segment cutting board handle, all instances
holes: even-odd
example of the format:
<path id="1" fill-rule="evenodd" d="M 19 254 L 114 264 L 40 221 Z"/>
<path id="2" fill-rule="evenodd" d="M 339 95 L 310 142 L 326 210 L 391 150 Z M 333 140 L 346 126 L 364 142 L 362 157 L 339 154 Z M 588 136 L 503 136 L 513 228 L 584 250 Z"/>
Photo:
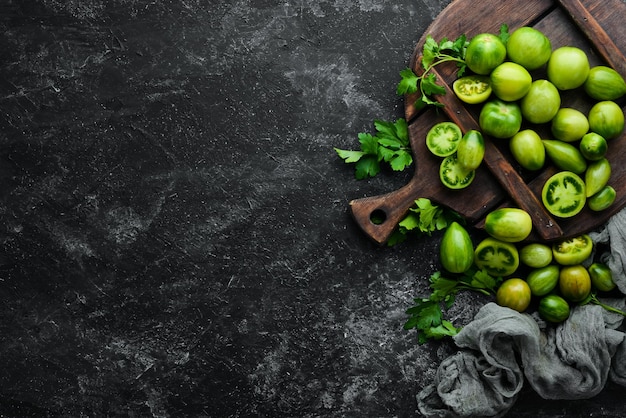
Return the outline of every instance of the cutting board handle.
<path id="1" fill-rule="evenodd" d="M 385 243 L 390 237 L 400 222 L 405 216 L 410 208 L 415 205 L 415 200 L 428 194 L 425 190 L 423 193 L 421 188 L 415 180 L 412 180 L 404 186 L 392 192 L 378 196 L 368 197 L 352 200 L 349 205 L 353 218 L 362 230 L 366 232 L 376 243 L 381 244 Z"/>

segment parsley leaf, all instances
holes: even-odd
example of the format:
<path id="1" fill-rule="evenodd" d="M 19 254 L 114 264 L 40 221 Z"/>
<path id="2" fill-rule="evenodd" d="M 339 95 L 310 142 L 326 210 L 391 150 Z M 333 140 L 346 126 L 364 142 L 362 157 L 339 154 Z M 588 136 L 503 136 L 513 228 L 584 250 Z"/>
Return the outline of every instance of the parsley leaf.
<path id="1" fill-rule="evenodd" d="M 460 277 L 446 278 L 438 271 L 432 274 L 429 279 L 431 293 L 428 298 L 414 298 L 414 306 L 407 309 L 405 313 L 409 316 L 404 325 L 405 330 L 416 329 L 418 332 L 418 343 L 422 344 L 432 339 L 439 339 L 449 336 L 454 336 L 460 331 L 461 327 L 456 327 L 449 321 L 444 318 L 443 312 L 452 306 L 459 291 L 466 290 L 476 291 L 486 295 L 495 295 L 497 287 L 502 281 L 501 277 L 494 278 L 483 270 L 479 270 L 474 267 Z"/>
<path id="2" fill-rule="evenodd" d="M 418 88 L 418 84 L 419 78 L 415 74 L 410 68 L 406 68 L 400 72 L 401 78 L 400 82 L 398 83 L 396 91 L 398 95 L 411 94 L 417 92 Z"/>
<path id="3" fill-rule="evenodd" d="M 507 24 L 502 24 L 500 27 L 499 33 L 499 37 L 505 45 L 506 45 L 510 36 L 509 33 L 509 29 Z"/>
<path id="4" fill-rule="evenodd" d="M 360 150 L 347 150 L 334 148 L 339 157 L 343 159 L 346 163 L 355 163 L 355 176 L 358 180 L 376 176 L 381 170 L 380 162 L 385 162 L 395 171 L 402 171 L 413 163 L 408 132 L 408 126 L 405 119 L 401 118 L 393 122 L 375 120 L 374 124 L 377 131 L 375 135 L 368 133 L 359 133 L 358 137 L 361 148 Z"/>
<path id="5" fill-rule="evenodd" d="M 449 209 L 433 204 L 429 198 L 420 198 L 415 201 L 414 206 L 410 208 L 408 212 L 398 225 L 398 229 L 395 231 L 387 242 L 387 246 L 393 246 L 405 241 L 407 235 L 413 232 L 423 233 L 429 236 L 435 231 L 445 229 L 453 220 L 462 221 L 462 217 L 457 213 Z"/>

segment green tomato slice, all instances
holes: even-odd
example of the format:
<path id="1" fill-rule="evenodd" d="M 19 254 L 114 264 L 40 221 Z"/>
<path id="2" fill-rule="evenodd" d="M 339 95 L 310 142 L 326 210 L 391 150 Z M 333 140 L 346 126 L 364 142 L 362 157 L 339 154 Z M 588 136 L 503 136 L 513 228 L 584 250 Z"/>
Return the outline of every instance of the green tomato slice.
<path id="1" fill-rule="evenodd" d="M 476 248 L 474 256 L 474 261 L 477 267 L 485 271 L 494 276 L 508 276 L 513 274 L 519 268 L 519 252 L 514 244 L 501 241 L 494 238 L 489 237 L 481 241 Z"/>
<path id="2" fill-rule="evenodd" d="M 553 258 L 559 265 L 575 265 L 583 263 L 591 255 L 593 248 L 593 242 L 588 234 L 583 234 L 582 235 L 559 242 L 552 245 Z"/>
<path id="3" fill-rule="evenodd" d="M 576 215 L 584 208 L 586 201 L 586 190 L 584 181 L 575 173 L 568 171 L 562 171 L 555 174 L 548 179 L 544 185 L 542 191 L 542 200 L 544 205 L 549 212 L 555 216 L 562 218 L 568 218 Z"/>
<path id="4" fill-rule="evenodd" d="M 459 126 L 452 122 L 446 121 L 435 124 L 429 131 L 426 137 L 426 144 L 428 149 L 435 155 L 439 157 L 446 157 L 451 155 L 456 152 L 459 142 L 463 135 Z"/>
<path id="5" fill-rule="evenodd" d="M 469 186 L 475 178 L 475 170 L 467 170 L 462 165 L 455 154 L 447 157 L 441 162 L 439 174 L 441 182 L 447 187 L 451 189 L 462 189 Z"/>
<path id="6" fill-rule="evenodd" d="M 486 101 L 490 96 L 492 92 L 492 87 L 488 76 L 474 75 L 470 75 L 468 76 L 464 76 L 454 81 L 453 86 L 453 90 L 457 97 L 464 102 L 470 104 L 477 104 Z"/>

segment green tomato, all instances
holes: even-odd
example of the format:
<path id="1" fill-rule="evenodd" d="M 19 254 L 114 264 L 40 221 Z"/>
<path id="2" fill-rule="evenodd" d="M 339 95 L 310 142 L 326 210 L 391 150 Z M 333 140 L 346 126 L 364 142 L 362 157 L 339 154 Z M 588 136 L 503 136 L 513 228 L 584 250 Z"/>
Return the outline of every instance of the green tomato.
<path id="1" fill-rule="evenodd" d="M 532 230 L 532 220 L 529 214 L 524 210 L 516 208 L 499 208 L 488 213 L 485 219 L 485 231 L 493 237 L 501 241 L 508 242 L 520 242 L 528 237 Z"/>
<path id="2" fill-rule="evenodd" d="M 440 180 L 444 186 L 450 189 L 462 189 L 468 187 L 473 181 L 475 177 L 475 170 L 467 170 L 461 165 L 456 154 L 454 154 L 445 158 L 441 163 L 439 172 Z"/>
<path id="3" fill-rule="evenodd" d="M 520 104 L 523 117 L 531 123 L 540 124 L 550 122 L 556 115 L 561 105 L 561 99 L 559 91 L 550 81 L 541 79 L 533 82 L 527 94 L 521 99 Z"/>
<path id="4" fill-rule="evenodd" d="M 515 135 L 520 130 L 522 122 L 522 116 L 520 106 L 515 102 L 507 102 L 496 99 L 485 103 L 482 108 L 479 117 L 479 124 L 483 133 L 495 138 L 509 138 Z"/>
<path id="5" fill-rule="evenodd" d="M 448 271 L 454 273 L 461 273 L 466 271 L 473 265 L 473 256 L 474 250 L 472 242 L 468 232 L 458 222 L 453 222 L 446 228 L 440 244 L 440 260 L 443 267 Z"/>
<path id="6" fill-rule="evenodd" d="M 597 133 L 606 139 L 609 140 L 616 138 L 623 132 L 625 124 L 625 118 L 621 107 L 612 101 L 602 101 L 597 103 L 590 109 L 588 117 L 591 131 Z"/>
<path id="7" fill-rule="evenodd" d="M 564 321 L 570 316 L 570 307 L 568 302 L 560 296 L 555 294 L 551 294 L 544 297 L 539 301 L 538 310 L 540 317 L 549 322 L 554 323 L 559 323 Z"/>
<path id="8" fill-rule="evenodd" d="M 567 142 L 572 142 L 580 140 L 589 130 L 590 125 L 586 116 L 578 110 L 573 108 L 560 108 L 552 120 L 551 127 L 551 131 L 555 138 Z"/>
<path id="9" fill-rule="evenodd" d="M 588 267 L 588 271 L 590 275 L 593 286 L 600 291 L 607 292 L 612 290 L 617 286 L 613 280 L 612 270 L 604 263 L 597 262 L 592 264 Z"/>
<path id="10" fill-rule="evenodd" d="M 504 242 L 491 237 L 487 237 L 480 242 L 476 247 L 474 254 L 474 261 L 477 267 L 486 271 L 490 274 L 496 276 L 508 276 L 513 274 L 519 268 L 519 252 L 513 243 Z"/>
<path id="11" fill-rule="evenodd" d="M 591 291 L 591 278 L 587 269 L 583 266 L 579 264 L 561 268 L 559 275 L 559 286 L 560 292 L 566 300 L 573 302 L 580 302 L 587 298 Z"/>
<path id="12" fill-rule="evenodd" d="M 476 130 L 470 130 L 460 139 L 457 150 L 457 158 L 461 166 L 468 171 L 477 169 L 480 165 L 483 159 L 485 152 L 484 138 L 480 132 Z"/>
<path id="13" fill-rule="evenodd" d="M 486 75 L 490 74 L 492 70 L 502 63 L 506 57 L 506 46 L 498 36 L 490 33 L 482 33 L 473 37 L 468 44 L 466 51 L 465 60 L 468 68 L 473 72 L 479 75 Z"/>
<path id="14" fill-rule="evenodd" d="M 530 129 L 526 129 L 519 132 L 512 137 L 509 142 L 509 147 L 514 158 L 523 168 L 533 171 L 540 169 L 544 166 L 546 154 L 545 148 L 539 135 L 534 131 Z"/>
<path id="15" fill-rule="evenodd" d="M 567 171 L 561 171 L 550 177 L 545 183 L 542 190 L 542 201 L 547 210 L 555 216 L 562 218 L 569 218 L 574 216 L 580 212 L 584 207 L 586 202 L 585 185 L 583 181 L 577 174 Z"/>
<path id="16" fill-rule="evenodd" d="M 559 278 L 560 266 L 552 264 L 544 267 L 535 269 L 530 272 L 527 277 L 526 280 L 531 290 L 531 293 L 535 296 L 543 296 L 553 291 L 559 283 Z"/>
<path id="17" fill-rule="evenodd" d="M 462 136 L 462 132 L 459 126 L 452 122 L 445 121 L 436 124 L 429 129 L 426 138 L 426 144 L 428 149 L 435 155 L 439 157 L 445 157 L 453 154 L 457 149 L 458 143 Z"/>
<path id="18" fill-rule="evenodd" d="M 532 82 L 532 78 L 529 72 L 522 66 L 513 62 L 504 62 L 493 70 L 490 75 L 491 84 L 493 92 L 499 99 L 506 101 L 515 101 L 520 99 L 526 95 L 530 89 Z"/>
<path id="19" fill-rule="evenodd" d="M 453 82 L 453 90 L 457 97 L 464 102 L 470 104 L 476 104 L 481 103 L 487 100 L 491 94 L 492 90 L 489 77 L 481 75 L 469 75 L 461 77 Z"/>
<path id="20" fill-rule="evenodd" d="M 523 264 L 532 268 L 541 268 L 550 264 L 553 260 L 553 256 L 551 247 L 542 243 L 531 243 L 524 246 L 519 250 L 520 260 Z"/>
<path id="21" fill-rule="evenodd" d="M 524 312 L 529 306 L 531 299 L 531 290 L 527 282 L 519 278 L 511 278 L 504 281 L 499 287 L 496 293 L 496 302 L 498 305 L 510 308 L 519 312 Z"/>
<path id="22" fill-rule="evenodd" d="M 595 161 L 590 164 L 585 172 L 585 177 L 586 197 L 591 197 L 597 193 L 606 186 L 611 175 L 612 170 L 609 161 L 605 158 Z"/>
<path id="23" fill-rule="evenodd" d="M 579 149 L 584 158 L 590 161 L 595 161 L 603 158 L 608 150 L 608 144 L 605 138 L 598 134 L 594 132 L 589 132 L 583 136 L 579 144 Z"/>
<path id="24" fill-rule="evenodd" d="M 606 209 L 612 205 L 615 201 L 616 197 L 616 191 L 611 185 L 607 185 L 604 187 L 594 195 L 587 199 L 587 203 L 589 208 L 594 211 L 601 211 Z"/>
<path id="25" fill-rule="evenodd" d="M 593 242 L 588 234 L 583 234 L 582 235 L 555 243 L 552 245 L 553 257 L 557 263 L 563 266 L 568 266 L 581 264 L 590 257 L 593 249 Z"/>
<path id="26" fill-rule="evenodd" d="M 553 51 L 547 65 L 547 75 L 549 80 L 560 90 L 571 90 L 583 85 L 589 73 L 590 69 L 588 58 L 585 52 L 579 48 L 570 46 L 563 46 Z"/>
<path id="27" fill-rule="evenodd" d="M 578 148 L 571 144 L 558 140 L 542 140 L 546 153 L 552 161 L 558 168 L 578 174 L 582 174 L 587 169 L 587 162 Z"/>
<path id="28" fill-rule="evenodd" d="M 590 71 L 584 85 L 584 89 L 589 96 L 596 100 L 616 100 L 626 94 L 626 83 L 623 77 L 618 72 L 611 68 L 606 66 L 594 66 Z"/>
<path id="29" fill-rule="evenodd" d="M 552 47 L 551 42 L 548 37 L 544 35 L 541 31 L 531 27 L 525 26 L 517 29 L 510 35 L 506 45 L 508 58 L 512 61 L 523 66 L 529 70 L 534 70 L 539 68 L 548 62 L 552 52 Z"/>

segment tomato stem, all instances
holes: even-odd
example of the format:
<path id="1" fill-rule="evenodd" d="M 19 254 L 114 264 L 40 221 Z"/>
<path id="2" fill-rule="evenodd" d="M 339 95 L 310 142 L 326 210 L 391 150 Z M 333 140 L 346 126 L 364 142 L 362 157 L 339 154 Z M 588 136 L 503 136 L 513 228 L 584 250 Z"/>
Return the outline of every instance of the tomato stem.
<path id="1" fill-rule="evenodd" d="M 626 312 L 604 303 L 599 300 L 595 294 L 591 294 L 589 300 L 590 302 L 599 306 L 610 312 L 622 315 L 622 316 L 626 316 Z"/>

